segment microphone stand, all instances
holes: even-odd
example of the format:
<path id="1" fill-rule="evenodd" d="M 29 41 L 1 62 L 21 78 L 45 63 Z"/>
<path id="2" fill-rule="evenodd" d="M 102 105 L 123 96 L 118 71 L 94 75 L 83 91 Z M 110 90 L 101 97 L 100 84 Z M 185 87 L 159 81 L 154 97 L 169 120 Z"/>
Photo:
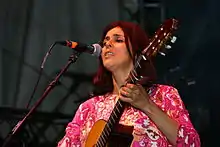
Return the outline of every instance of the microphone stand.
<path id="1" fill-rule="evenodd" d="M 27 119 L 33 114 L 38 107 L 43 101 L 50 92 L 56 85 L 59 81 L 59 80 L 63 73 L 65 73 L 71 64 L 76 62 L 76 61 L 81 53 L 76 51 L 74 51 L 74 53 L 69 57 L 69 61 L 68 62 L 55 78 L 52 82 L 51 81 L 41 97 L 39 99 L 33 106 L 23 119 L 17 123 L 17 124 L 7 136 L 4 141 L 2 147 L 9 147 L 7 146 L 14 136 L 18 134 L 19 130 L 20 132 L 23 126 L 24 128 L 25 123 L 27 123 Z"/>

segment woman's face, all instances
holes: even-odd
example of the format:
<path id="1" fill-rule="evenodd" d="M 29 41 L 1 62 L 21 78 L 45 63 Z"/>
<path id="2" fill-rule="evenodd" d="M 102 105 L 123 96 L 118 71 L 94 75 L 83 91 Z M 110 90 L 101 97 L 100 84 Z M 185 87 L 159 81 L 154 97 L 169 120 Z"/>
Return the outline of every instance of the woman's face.
<path id="1" fill-rule="evenodd" d="M 124 68 L 129 67 L 134 64 L 130 56 L 126 46 L 124 33 L 122 29 L 120 27 L 116 27 L 108 31 L 103 41 L 103 45 L 102 52 L 101 56 L 103 61 L 103 64 L 109 71 L 114 72 L 114 70 L 116 70 L 120 68 Z"/>

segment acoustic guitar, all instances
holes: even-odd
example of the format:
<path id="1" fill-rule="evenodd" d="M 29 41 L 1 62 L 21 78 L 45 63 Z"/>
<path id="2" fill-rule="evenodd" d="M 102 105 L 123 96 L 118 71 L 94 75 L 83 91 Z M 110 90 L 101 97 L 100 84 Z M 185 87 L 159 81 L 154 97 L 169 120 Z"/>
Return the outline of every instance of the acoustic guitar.
<path id="1" fill-rule="evenodd" d="M 141 68 L 141 66 L 147 62 L 150 62 L 147 60 L 153 56 L 154 56 L 158 53 L 165 55 L 165 53 L 161 51 L 165 49 L 165 48 L 169 49 L 172 47 L 169 45 L 167 45 L 168 41 L 172 43 L 176 42 L 176 38 L 177 37 L 173 36 L 173 33 L 177 28 L 178 21 L 175 19 L 167 19 L 160 27 L 155 33 L 151 40 L 150 41 L 149 45 L 144 49 L 135 62 L 134 67 L 130 73 L 128 78 L 127 83 L 139 83 L 145 79 L 144 73 L 138 72 Z M 119 124 L 119 121 L 122 114 L 126 106 L 126 104 L 119 99 L 118 99 L 113 109 L 108 121 L 102 120 L 98 120 L 91 129 L 91 130 L 88 135 L 88 137 L 85 143 L 85 147 L 100 147 L 111 146 L 111 136 L 116 128 Z M 124 141 L 121 142 L 126 142 L 127 144 L 128 145 L 119 145 L 119 138 L 113 146 L 130 146 L 132 139 L 128 144 L 126 140 L 130 140 L 125 137 L 124 136 Z M 133 129 L 133 128 L 128 132 L 132 133 Z M 126 126 L 120 128 L 122 128 L 121 130 Z M 130 130 L 128 129 L 124 129 L 125 130 Z"/>

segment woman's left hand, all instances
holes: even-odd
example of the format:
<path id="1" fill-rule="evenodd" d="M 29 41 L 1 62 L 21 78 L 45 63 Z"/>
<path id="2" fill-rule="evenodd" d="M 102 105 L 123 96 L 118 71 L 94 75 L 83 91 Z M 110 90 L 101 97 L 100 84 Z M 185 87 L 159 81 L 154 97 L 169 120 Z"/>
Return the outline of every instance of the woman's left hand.
<path id="1" fill-rule="evenodd" d="M 132 84 L 126 84 L 126 85 L 120 88 L 120 98 L 122 101 L 130 103 L 131 105 L 141 110 L 145 109 L 145 108 L 150 106 L 151 105 L 149 96 L 146 91 L 141 85 L 137 84 L 138 85 Z"/>

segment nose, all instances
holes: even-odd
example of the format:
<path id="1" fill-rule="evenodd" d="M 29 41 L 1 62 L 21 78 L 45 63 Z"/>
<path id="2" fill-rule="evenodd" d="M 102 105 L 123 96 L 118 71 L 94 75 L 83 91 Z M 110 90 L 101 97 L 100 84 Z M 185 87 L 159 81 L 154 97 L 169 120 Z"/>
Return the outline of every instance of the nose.
<path id="1" fill-rule="evenodd" d="M 110 48 L 114 45 L 113 44 L 111 40 L 106 41 L 106 45 L 105 43 L 106 48 Z"/>

